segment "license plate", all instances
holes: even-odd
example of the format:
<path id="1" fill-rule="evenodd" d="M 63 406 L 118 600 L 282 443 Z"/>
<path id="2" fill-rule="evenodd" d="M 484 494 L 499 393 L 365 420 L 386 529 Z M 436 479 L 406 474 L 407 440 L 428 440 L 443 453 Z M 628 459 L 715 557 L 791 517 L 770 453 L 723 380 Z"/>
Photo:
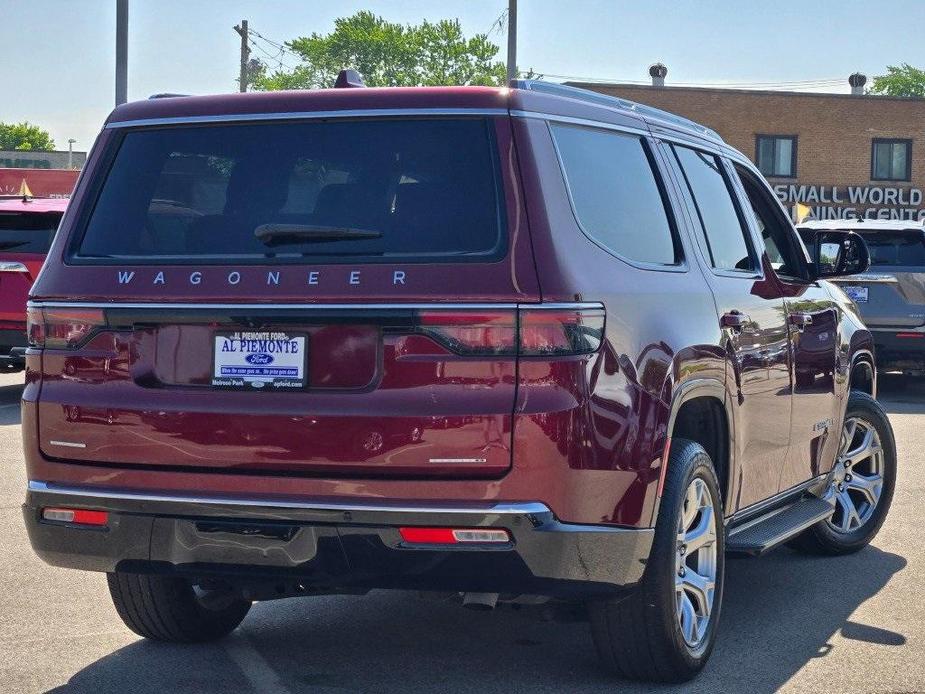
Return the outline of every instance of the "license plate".
<path id="1" fill-rule="evenodd" d="M 864 286 L 847 285 L 842 287 L 843 291 L 854 301 L 857 303 L 864 303 L 868 302 L 868 298 L 869 288 Z"/>
<path id="2" fill-rule="evenodd" d="M 305 375 L 307 359 L 307 337 L 303 334 L 268 331 L 237 331 L 233 332 L 219 332 L 214 334 L 214 346 L 212 386 L 217 388 L 238 389 L 286 390 L 305 388 Z"/>

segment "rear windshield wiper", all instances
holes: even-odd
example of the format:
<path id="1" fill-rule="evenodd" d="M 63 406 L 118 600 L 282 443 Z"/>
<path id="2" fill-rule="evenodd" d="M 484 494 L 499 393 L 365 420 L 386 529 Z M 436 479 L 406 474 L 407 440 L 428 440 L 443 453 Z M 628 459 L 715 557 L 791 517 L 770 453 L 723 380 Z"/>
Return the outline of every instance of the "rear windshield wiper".
<path id="1" fill-rule="evenodd" d="M 27 245 L 28 241 L 0 241 L 0 250 L 8 250 L 26 245 Z"/>
<path id="2" fill-rule="evenodd" d="M 256 227 L 254 234 L 256 238 L 268 245 L 273 245 L 283 243 L 316 242 L 348 240 L 363 240 L 380 238 L 383 234 L 377 231 L 345 227 L 297 224 L 264 224 Z"/>

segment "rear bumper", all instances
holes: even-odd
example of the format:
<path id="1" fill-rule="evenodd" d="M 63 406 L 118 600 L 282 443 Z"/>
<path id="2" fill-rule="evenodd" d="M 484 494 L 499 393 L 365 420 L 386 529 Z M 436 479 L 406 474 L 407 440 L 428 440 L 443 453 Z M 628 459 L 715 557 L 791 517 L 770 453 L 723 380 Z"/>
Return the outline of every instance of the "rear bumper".
<path id="1" fill-rule="evenodd" d="M 907 329 L 871 330 L 875 345 L 877 368 L 882 369 L 911 370 L 925 370 L 925 327 Z"/>
<path id="2" fill-rule="evenodd" d="M 184 496 L 170 496 L 61 487 L 31 480 L 23 510 L 32 548 L 50 565 L 89 570 L 176 573 L 197 577 L 218 576 L 233 583 L 260 579 L 291 578 L 318 591 L 345 592 L 378 588 L 530 594 L 574 597 L 611 594 L 640 581 L 652 543 L 654 530 L 560 523 L 543 503 L 519 503 L 439 505 L 352 505 Z M 398 532 L 404 526 L 505 528 L 513 541 L 499 545 L 406 545 Z M 77 527 L 41 520 L 41 509 L 49 506 L 106 510 L 110 518 L 106 528 Z"/>

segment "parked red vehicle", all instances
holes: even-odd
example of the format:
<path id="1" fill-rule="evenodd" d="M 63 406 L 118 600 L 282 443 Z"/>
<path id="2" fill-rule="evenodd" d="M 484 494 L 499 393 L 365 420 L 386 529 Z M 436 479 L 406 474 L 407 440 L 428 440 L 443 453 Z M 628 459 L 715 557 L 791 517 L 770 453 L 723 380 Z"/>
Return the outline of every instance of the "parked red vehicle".
<path id="1" fill-rule="evenodd" d="M 662 111 L 561 86 L 526 81 L 509 88 L 340 89 L 149 100 L 116 108 L 98 140 L 32 296 L 22 426 L 29 483 L 23 514 L 35 552 L 52 565 L 105 572 L 117 611 L 131 630 L 155 640 L 198 641 L 224 636 L 240 623 L 255 600 L 390 588 L 458 592 L 465 604 L 487 608 L 525 596 L 586 602 L 595 643 L 603 660 L 625 677 L 684 680 L 700 671 L 713 648 L 722 600 L 725 551 L 760 554 L 788 541 L 808 551 L 837 554 L 865 547 L 882 524 L 893 493 L 896 459 L 890 424 L 876 403 L 871 337 L 848 300 L 822 278 L 862 271 L 869 261 L 863 241 L 852 232 L 830 232 L 809 254 L 755 166 L 708 129 Z"/>
<path id="2" fill-rule="evenodd" d="M 0 200 L 0 372 L 15 372 L 25 368 L 26 329 L 26 307 L 29 291 L 43 263 L 68 201 L 64 199 L 11 198 Z"/>

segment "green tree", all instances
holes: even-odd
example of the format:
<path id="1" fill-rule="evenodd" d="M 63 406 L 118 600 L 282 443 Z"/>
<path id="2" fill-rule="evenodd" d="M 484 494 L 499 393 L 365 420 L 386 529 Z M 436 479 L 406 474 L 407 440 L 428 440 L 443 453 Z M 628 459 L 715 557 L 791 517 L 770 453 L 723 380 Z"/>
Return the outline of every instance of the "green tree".
<path id="1" fill-rule="evenodd" d="M 870 93 L 898 97 L 912 97 L 925 98 L 925 70 L 916 68 L 906 63 L 902 63 L 899 67 L 895 66 L 887 66 L 887 74 L 874 77 L 873 83 L 870 89 Z"/>
<path id="2" fill-rule="evenodd" d="M 418 25 L 406 25 L 390 22 L 367 11 L 361 11 L 349 17 L 335 19 L 335 30 L 325 35 L 316 33 L 287 42 L 286 46 L 301 57 L 302 63 L 290 71 L 264 69 L 253 81 L 256 90 L 303 89 L 331 87 L 341 69 L 350 67 L 361 73 L 367 86 L 503 85 L 506 77 L 505 64 L 496 59 L 499 47 L 489 41 L 486 34 L 477 34 L 467 39 L 463 34 L 458 20 L 424 21 Z"/>
<path id="3" fill-rule="evenodd" d="M 20 123 L 8 124 L 0 122 L 0 150 L 39 151 L 51 151 L 55 149 L 55 144 L 49 133 L 43 129 L 24 121 Z"/>

